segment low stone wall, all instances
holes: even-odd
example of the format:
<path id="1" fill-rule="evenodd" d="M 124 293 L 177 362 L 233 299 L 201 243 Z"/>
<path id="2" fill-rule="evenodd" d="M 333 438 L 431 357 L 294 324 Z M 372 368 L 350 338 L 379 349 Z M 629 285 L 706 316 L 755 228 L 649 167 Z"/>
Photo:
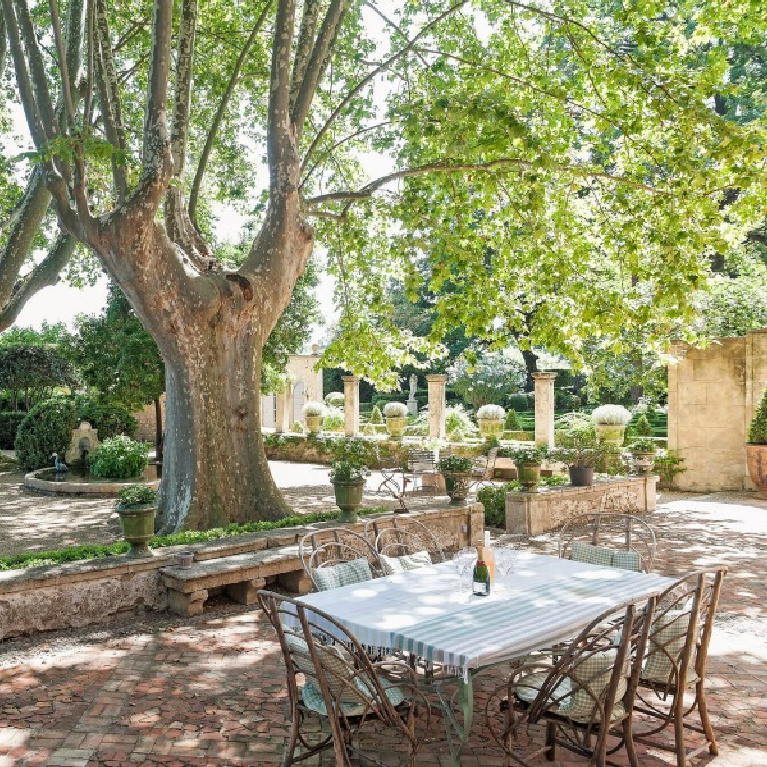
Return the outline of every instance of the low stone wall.
<path id="1" fill-rule="evenodd" d="M 656 507 L 656 490 L 657 476 L 650 475 L 639 477 L 629 477 L 598 481 L 588 487 L 561 486 L 534 492 L 513 491 L 506 494 L 506 529 L 507 533 L 534 535 L 558 529 L 568 520 L 581 514 L 603 510 L 628 513 L 634 511 L 642 513 L 654 511 Z"/>
<path id="2" fill-rule="evenodd" d="M 304 526 L 251 534 L 197 545 L 161 549 L 150 559 L 132 559 L 118 557 L 0 572 L 0 639 L 50 630 L 78 627 L 106 622 L 117 613 L 143 609 L 163 611 L 168 609 L 168 594 L 160 569 L 172 565 L 174 553 L 181 550 L 194 550 L 197 562 L 269 549 L 294 546 L 306 532 L 336 526 L 335 521 Z M 415 516 L 433 531 L 443 547 L 452 550 L 481 541 L 484 528 L 483 505 L 450 506 L 445 502 L 398 517 L 402 520 Z M 302 570 L 300 563 L 294 556 L 285 559 L 285 572 L 275 573 L 273 568 L 264 573 L 266 581 L 288 586 L 296 579 L 290 575 Z M 348 526 L 361 534 L 365 529 L 365 521 Z M 392 515 L 382 514 L 365 516 L 366 522 Z"/>

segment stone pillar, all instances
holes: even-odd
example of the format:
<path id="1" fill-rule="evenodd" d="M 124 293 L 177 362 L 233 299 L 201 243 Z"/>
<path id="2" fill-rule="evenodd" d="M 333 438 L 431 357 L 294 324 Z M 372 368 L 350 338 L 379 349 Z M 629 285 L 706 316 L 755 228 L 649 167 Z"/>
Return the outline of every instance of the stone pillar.
<path id="1" fill-rule="evenodd" d="M 533 373 L 535 384 L 535 439 L 536 445 L 544 445 L 553 449 L 555 440 L 555 430 L 554 426 L 555 412 L 554 380 L 557 374 L 552 372 Z"/>
<path id="2" fill-rule="evenodd" d="M 446 435 L 445 423 L 446 419 L 446 384 L 447 376 L 444 374 L 430 374 L 426 376 L 428 391 L 429 425 L 429 436 L 432 438 L 444 439 Z"/>
<path id="3" fill-rule="evenodd" d="M 359 414 L 359 376 L 342 376 L 344 388 L 344 407 L 345 429 L 345 435 L 349 437 L 356 436 L 359 432 L 360 417 Z"/>
<path id="4" fill-rule="evenodd" d="M 292 402 L 292 384 L 287 382 L 283 389 L 276 392 L 276 408 L 275 433 L 286 433 L 290 431 L 291 424 Z"/>

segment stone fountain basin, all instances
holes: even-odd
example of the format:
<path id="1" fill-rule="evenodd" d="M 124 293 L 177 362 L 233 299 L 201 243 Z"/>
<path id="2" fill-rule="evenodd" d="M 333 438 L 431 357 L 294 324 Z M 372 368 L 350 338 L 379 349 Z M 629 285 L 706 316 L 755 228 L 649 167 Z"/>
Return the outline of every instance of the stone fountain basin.
<path id="1" fill-rule="evenodd" d="M 37 492 L 56 495 L 75 495 L 99 497 L 114 497 L 126 486 L 134 484 L 144 484 L 155 489 L 159 486 L 156 464 L 150 464 L 145 471 L 143 477 L 123 480 L 105 480 L 92 478 L 81 474 L 77 469 L 71 469 L 62 474 L 58 474 L 54 468 L 44 468 L 26 474 L 24 478 L 24 485 L 25 489 Z"/>

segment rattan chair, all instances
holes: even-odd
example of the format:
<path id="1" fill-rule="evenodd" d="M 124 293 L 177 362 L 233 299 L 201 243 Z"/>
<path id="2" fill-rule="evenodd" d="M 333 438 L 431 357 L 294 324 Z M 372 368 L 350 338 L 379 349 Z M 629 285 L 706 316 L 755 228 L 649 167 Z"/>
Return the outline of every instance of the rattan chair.
<path id="1" fill-rule="evenodd" d="M 565 523 L 559 534 L 559 557 L 647 572 L 652 571 L 656 549 L 656 538 L 653 528 L 640 516 L 632 514 L 588 513 L 577 516 Z"/>
<path id="2" fill-rule="evenodd" d="M 290 706 L 290 733 L 282 765 L 288 767 L 326 750 L 333 750 L 337 767 L 350 767 L 352 760 L 361 757 L 376 764 L 384 764 L 375 757 L 384 753 L 387 757 L 401 748 L 411 766 L 415 765 L 415 756 L 430 724 L 430 710 L 428 702 L 419 689 L 417 674 L 405 663 L 393 659 L 373 661 L 353 636 L 335 619 L 298 601 L 267 591 L 258 591 L 258 599 L 277 634 L 285 663 Z M 385 730 L 385 741 L 380 737 Z"/>
<path id="3" fill-rule="evenodd" d="M 346 528 L 328 528 L 323 530 L 309 533 L 303 537 L 299 544 L 299 554 L 305 571 L 318 591 L 354 582 L 359 582 L 383 575 L 381 562 L 376 551 L 367 538 Z M 348 565 L 339 569 L 338 565 Z"/>
<path id="4" fill-rule="evenodd" d="M 693 756 L 706 749 L 714 756 L 719 751 L 708 713 L 705 689 L 707 656 L 721 585 L 727 568 L 722 567 L 710 572 L 694 572 L 680 579 L 660 597 L 649 634 L 646 657 L 640 677 L 635 709 L 651 720 L 637 727 L 636 741 L 658 748 L 676 751 L 678 767 L 685 767 Z M 685 734 L 688 730 L 705 736 L 705 742 L 688 751 L 685 742 Z M 661 739 L 654 737 L 671 725 L 674 731 L 674 745 L 670 746 Z M 685 691 L 695 691 L 692 702 L 684 700 Z M 690 720 L 697 708 L 701 726 Z"/>
<path id="5" fill-rule="evenodd" d="M 544 754 L 548 760 L 555 760 L 557 745 L 588 757 L 598 767 L 607 763 L 607 756 L 625 746 L 632 767 L 638 767 L 638 760 L 633 746 L 631 724 L 632 707 L 655 598 L 648 602 L 628 603 L 612 608 L 597 618 L 574 639 L 552 651 L 534 653 L 512 664 L 509 680 L 490 691 L 485 705 L 485 719 L 492 738 L 502 747 L 508 759 L 524 765 L 536 757 Z M 616 738 L 618 742 L 608 745 L 608 735 Z"/>
<path id="6" fill-rule="evenodd" d="M 367 529 L 367 535 L 375 541 L 375 547 L 377 552 L 385 557 L 390 558 L 412 557 L 422 552 L 428 552 L 431 562 L 435 564 L 447 561 L 445 552 L 436 535 L 417 519 L 410 518 L 384 517 L 373 521 Z M 383 567 L 386 571 L 386 562 Z"/>

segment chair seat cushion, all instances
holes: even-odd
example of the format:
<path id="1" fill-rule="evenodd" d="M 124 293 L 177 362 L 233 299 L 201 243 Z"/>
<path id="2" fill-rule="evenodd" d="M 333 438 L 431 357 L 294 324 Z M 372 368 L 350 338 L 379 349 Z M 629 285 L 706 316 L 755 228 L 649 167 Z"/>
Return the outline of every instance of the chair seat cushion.
<path id="1" fill-rule="evenodd" d="M 301 691 L 302 699 L 305 706 L 311 710 L 323 716 L 327 716 L 327 708 L 321 691 L 313 680 L 307 679 Z M 342 695 L 340 699 L 340 705 L 345 715 L 354 716 L 370 713 L 375 707 L 360 700 Z M 387 680 L 380 680 L 381 685 L 391 705 L 396 707 L 404 701 L 405 697 L 400 688 Z M 371 690 L 375 689 L 371 684 L 370 688 L 362 678 L 354 678 L 353 683 L 360 693 L 361 698 L 366 701 L 371 700 Z"/>
<path id="2" fill-rule="evenodd" d="M 331 566 L 316 568 L 313 573 L 314 580 L 319 590 L 323 591 L 351 584 L 372 580 L 372 572 L 367 558 L 362 557 L 354 560 Z"/>
<path id="3" fill-rule="evenodd" d="M 385 555 L 380 555 L 384 571 L 386 575 L 417 569 L 424 566 L 428 566 L 432 564 L 431 556 L 428 551 L 422 550 L 409 555 L 405 555 L 398 557 L 392 557 Z"/>
<path id="4" fill-rule="evenodd" d="M 569 668 L 567 675 L 562 675 L 548 694 L 549 702 L 547 710 L 557 715 L 579 722 L 589 723 L 595 715 L 596 698 L 601 699 L 609 685 L 617 655 L 614 650 L 607 650 L 577 660 L 574 668 Z M 535 700 L 543 686 L 552 675 L 546 672 L 537 672 L 520 678 L 515 685 L 515 695 L 522 701 L 529 704 Z M 616 699 L 611 716 L 611 722 L 625 715 L 622 699 L 627 689 L 629 670 L 627 666 L 620 679 L 616 693 Z M 584 685 L 593 692 L 594 697 L 586 690 Z"/>

